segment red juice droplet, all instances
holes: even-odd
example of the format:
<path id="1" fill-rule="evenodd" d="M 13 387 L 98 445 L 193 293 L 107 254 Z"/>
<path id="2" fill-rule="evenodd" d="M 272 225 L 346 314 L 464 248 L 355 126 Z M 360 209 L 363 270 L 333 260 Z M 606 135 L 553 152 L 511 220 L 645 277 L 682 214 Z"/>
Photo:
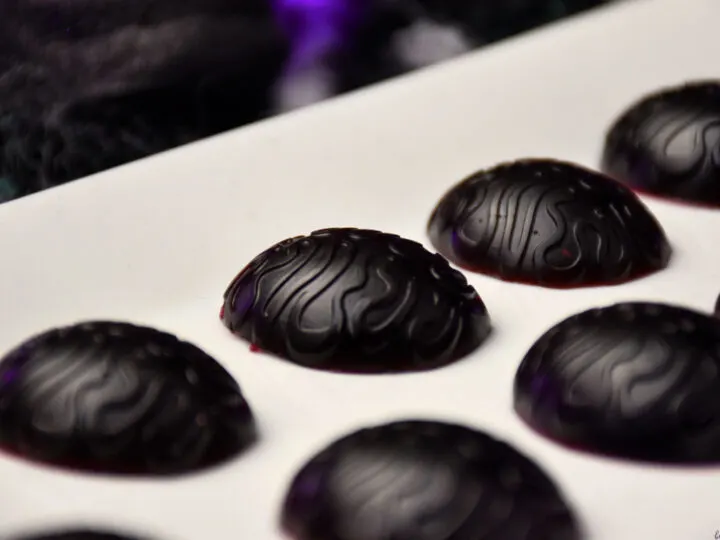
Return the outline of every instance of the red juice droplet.
<path id="1" fill-rule="evenodd" d="M 222 321 L 224 318 L 225 311 L 225 307 L 223 304 L 221 307 L 219 316 Z"/>
<path id="2" fill-rule="evenodd" d="M 250 351 L 255 353 L 262 352 L 262 351 L 259 346 L 258 346 L 255 344 L 251 344 L 250 347 Z"/>

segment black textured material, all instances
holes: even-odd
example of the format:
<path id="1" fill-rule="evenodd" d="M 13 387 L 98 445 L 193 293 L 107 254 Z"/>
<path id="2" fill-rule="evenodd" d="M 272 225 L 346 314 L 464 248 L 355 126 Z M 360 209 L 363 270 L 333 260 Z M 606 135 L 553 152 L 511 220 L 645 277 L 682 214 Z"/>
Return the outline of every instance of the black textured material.
<path id="1" fill-rule="evenodd" d="M 564 320 L 545 333 L 529 350 L 517 372 L 514 392 L 515 410 L 531 427 L 551 438 L 577 448 L 616 457 L 674 463 L 720 462 L 720 321 L 713 317 L 679 307 L 647 303 L 625 303 L 587 311 Z"/>
<path id="2" fill-rule="evenodd" d="M 176 124 L 166 130 L 162 124 L 172 112 L 173 106 L 166 102 L 163 106 L 159 101 L 153 111 L 142 111 L 133 107 L 130 100 L 115 99 L 86 103 L 69 108 L 62 114 L 62 121 L 48 122 L 32 113 L 0 111 L 0 176 L 13 180 L 17 190 L 16 196 L 25 195 L 86 176 L 190 142 L 199 136 L 199 132 L 178 114 Z M 153 99 L 146 95 L 147 102 Z"/>
<path id="3" fill-rule="evenodd" d="M 186 473 L 216 464 L 236 455 L 255 439 L 255 426 L 251 411 L 234 379 L 212 358 L 196 347 L 169 334 L 148 328 L 113 322 L 93 322 L 49 331 L 21 345 L 0 361 L 0 447 L 23 458 L 68 468 L 105 473 L 158 475 Z"/>
<path id="4" fill-rule="evenodd" d="M 619 180 L 640 191 L 684 202 L 720 207 L 720 82 L 699 82 L 664 90 L 644 98 L 627 110 L 615 123 L 608 132 L 602 162 L 602 169 Z"/>
<path id="5" fill-rule="evenodd" d="M 341 372 L 378 373 L 430 369 L 445 365 L 471 352 L 483 341 L 490 331 L 490 320 L 483 302 L 461 273 L 455 270 L 439 255 L 430 253 L 417 243 L 398 236 L 375 231 L 352 229 L 326 229 L 278 243 L 255 258 L 232 282 L 226 292 L 221 317 L 228 328 L 257 347 L 307 367 Z"/>
<path id="6" fill-rule="evenodd" d="M 22 196 L 263 118 L 271 105 L 271 89 L 282 68 L 288 48 L 266 0 L 102 0 L 46 0 L 39 2 L 23 0 L 3 0 L 0 21 L 0 178 L 12 182 L 16 196 Z"/>
<path id="7" fill-rule="evenodd" d="M 669 261 L 671 250 L 662 228 L 652 214 L 630 190 L 605 176 L 569 163 L 538 159 L 528 159 L 505 164 L 474 174 L 451 189 L 441 200 L 431 216 L 428 227 L 429 236 L 435 248 L 453 262 L 465 268 L 507 280 L 549 287 L 577 287 L 623 283 L 662 269 Z"/>
<path id="8" fill-rule="evenodd" d="M 532 540 L 536 539 L 573 540 L 579 538 L 578 528 L 572 513 L 555 485 L 537 465 L 508 445 L 480 432 L 461 426 L 432 421 L 402 421 L 360 430 L 333 443 L 310 460 L 293 479 L 282 510 L 282 526 L 296 540 L 450 540 Z"/>
<path id="9" fill-rule="evenodd" d="M 716 315 L 720 316 L 720 295 L 716 298 L 715 308 L 714 310 Z"/>
<path id="10" fill-rule="evenodd" d="M 132 537 L 113 533 L 77 529 L 79 530 L 69 530 L 58 532 L 51 532 L 39 533 L 23 536 L 14 537 L 10 540 L 141 540 L 136 537 Z"/>

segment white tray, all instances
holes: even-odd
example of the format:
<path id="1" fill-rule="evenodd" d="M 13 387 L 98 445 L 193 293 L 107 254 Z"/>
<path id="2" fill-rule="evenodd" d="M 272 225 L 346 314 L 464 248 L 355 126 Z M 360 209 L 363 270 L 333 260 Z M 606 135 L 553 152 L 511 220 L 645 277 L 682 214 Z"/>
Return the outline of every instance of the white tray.
<path id="1" fill-rule="evenodd" d="M 571 313 L 620 300 L 666 300 L 709 311 L 720 288 L 720 213 L 646 200 L 666 229 L 676 251 L 669 270 L 625 286 L 561 291 L 514 285 L 466 273 L 487 304 L 496 334 L 468 360 L 435 372 L 403 377 L 356 377 L 317 373 L 253 353 L 221 325 L 217 315 L 225 286 L 253 256 L 278 240 L 324 227 L 353 226 L 383 229 L 429 244 L 424 229 L 431 209 L 447 188 L 468 173 L 504 160 L 530 156 L 563 158 L 596 167 L 606 127 L 622 109 L 644 93 L 689 79 L 720 77 L 720 0 L 637 0 L 556 25 L 429 70 L 21 200 L 0 207 L 0 348 L 4 351 L 34 333 L 55 325 L 93 318 L 125 319 L 170 330 L 208 350 L 236 376 L 250 401 L 262 429 L 260 443 L 234 463 L 204 474 L 177 480 L 128 480 L 79 475 L 37 466 L 0 455 L 0 534 L 60 525 L 99 524 L 154 536 L 159 540 L 276 540 L 278 508 L 290 477 L 307 457 L 331 440 L 362 425 L 407 417 L 447 418 L 477 426 L 511 442 L 539 461 L 565 491 L 593 540 L 712 540 L 720 526 L 720 470 L 691 471 L 621 463 L 564 449 L 530 432 L 515 416 L 510 403 L 513 373 L 528 346 L 549 327 Z"/>

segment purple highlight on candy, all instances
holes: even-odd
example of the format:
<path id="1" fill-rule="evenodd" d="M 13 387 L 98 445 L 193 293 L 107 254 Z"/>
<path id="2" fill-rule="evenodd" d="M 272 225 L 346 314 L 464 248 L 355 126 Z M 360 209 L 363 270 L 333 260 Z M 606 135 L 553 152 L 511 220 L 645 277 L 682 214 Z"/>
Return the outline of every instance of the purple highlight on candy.
<path id="1" fill-rule="evenodd" d="M 531 386 L 532 392 L 535 396 L 537 400 L 546 402 L 547 403 L 558 403 L 558 392 L 556 388 L 549 377 L 542 375 L 537 375 L 532 379 Z"/>
<path id="2" fill-rule="evenodd" d="M 20 374 L 21 369 L 28 359 L 33 346 L 37 340 L 33 339 L 18 349 L 2 359 L 3 361 L 3 369 L 0 373 L 0 384 L 9 384 L 15 381 Z"/>
<path id="3" fill-rule="evenodd" d="M 309 516 L 318 511 L 316 506 L 307 504 L 313 501 L 317 501 L 323 487 L 323 472 L 316 467 L 302 473 L 299 477 L 294 480 L 294 488 L 288 495 L 286 502 L 286 508 L 295 515 Z"/>
<path id="4" fill-rule="evenodd" d="M 307 475 L 298 486 L 298 494 L 308 498 L 312 497 L 316 497 L 321 488 L 321 482 L 322 478 L 320 472 L 317 471 L 313 474 Z"/>
<path id="5" fill-rule="evenodd" d="M 16 369 L 11 369 L 6 372 L 0 377 L 0 381 L 4 384 L 13 382 L 17 377 L 19 373 L 20 372 Z"/>
<path id="6" fill-rule="evenodd" d="M 544 376 L 536 376 L 532 381 L 531 386 L 533 393 L 542 393 L 544 389 L 546 389 L 548 385 L 548 378 Z"/>

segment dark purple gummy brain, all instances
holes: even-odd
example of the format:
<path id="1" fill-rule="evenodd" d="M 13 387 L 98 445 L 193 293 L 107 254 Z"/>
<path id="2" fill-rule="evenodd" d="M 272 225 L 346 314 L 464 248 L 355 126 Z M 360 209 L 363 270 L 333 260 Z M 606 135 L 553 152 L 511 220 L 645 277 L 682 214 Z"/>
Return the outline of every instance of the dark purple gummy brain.
<path id="1" fill-rule="evenodd" d="M 645 97 L 633 105 L 617 119 L 608 132 L 602 159 L 602 170 L 639 191 L 675 200 L 716 207 L 720 206 L 720 82 L 698 82 L 667 89 Z"/>
<path id="2" fill-rule="evenodd" d="M 584 450 L 621 458 L 668 463 L 720 463 L 720 322 L 716 318 L 680 307 L 649 303 L 623 303 L 584 312 L 562 321 L 543 335 L 527 353 L 516 374 L 514 393 L 515 408 L 520 417 L 537 431 L 561 443 Z"/>
<path id="3" fill-rule="evenodd" d="M 424 249 L 420 244 L 397 236 L 376 231 L 355 229 L 327 229 L 280 242 L 259 255 L 233 280 L 225 294 L 221 318 L 229 329 L 255 346 L 305 367 L 352 373 L 381 373 L 426 370 L 448 364 L 471 352 L 483 342 L 490 330 L 490 320 L 483 302 L 461 273 L 451 268 L 445 259 Z"/>
<path id="4" fill-rule="evenodd" d="M 603 175 L 569 163 L 540 159 L 528 159 L 505 164 L 474 174 L 450 190 L 441 200 L 431 216 L 428 227 L 429 236 L 436 249 L 443 255 L 460 266 L 505 280 L 556 288 L 619 284 L 665 268 L 668 262 L 671 250 L 662 228 L 652 214 L 630 190 Z"/>
<path id="5" fill-rule="evenodd" d="M 67 530 L 52 532 L 37 533 L 14 538 L 11 540 L 140 540 L 136 538 L 113 533 L 93 531 L 85 529 L 78 529 L 76 530 Z"/>
<path id="6" fill-rule="evenodd" d="M 219 463 L 237 454 L 253 441 L 255 434 L 253 415 L 236 382 L 215 360 L 196 347 L 159 330 L 114 322 L 89 322 L 46 332 L 24 343 L 0 360 L 0 448 L 26 459 L 67 468 L 113 474 L 163 475 L 186 473 Z"/>
<path id="7" fill-rule="evenodd" d="M 579 537 L 576 522 L 557 487 L 535 463 L 508 445 L 484 433 L 461 426 L 433 421 L 401 421 L 360 430 L 334 442 L 310 460 L 293 479 L 284 503 L 281 518 L 283 528 L 295 540 L 529 540 L 535 539 L 574 540 Z"/>

